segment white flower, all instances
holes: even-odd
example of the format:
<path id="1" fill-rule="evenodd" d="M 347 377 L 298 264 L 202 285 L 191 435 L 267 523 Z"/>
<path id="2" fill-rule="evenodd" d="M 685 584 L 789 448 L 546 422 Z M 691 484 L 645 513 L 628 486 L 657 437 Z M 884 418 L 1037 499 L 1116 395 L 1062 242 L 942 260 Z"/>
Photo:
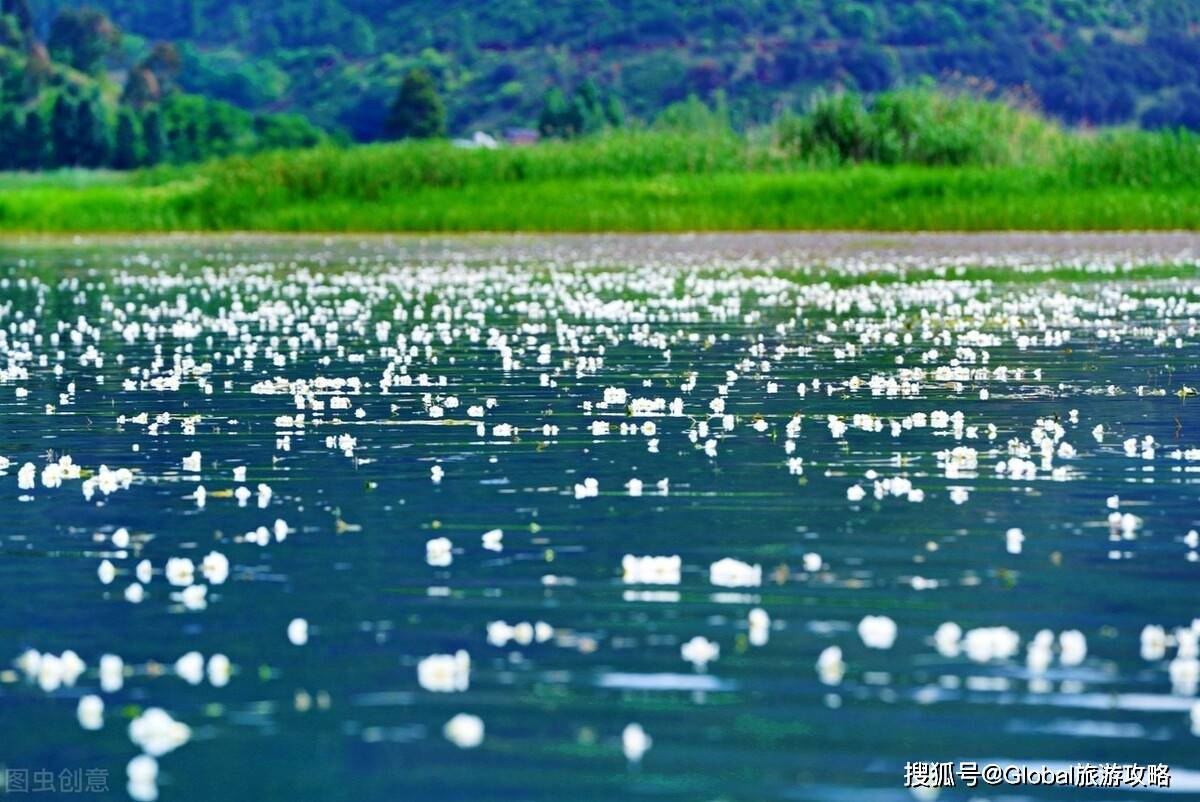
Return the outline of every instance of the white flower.
<path id="1" fill-rule="evenodd" d="M 194 584 L 185 588 L 179 595 L 180 600 L 188 610 L 203 610 L 207 605 L 206 597 L 207 593 L 207 586 L 198 584 Z"/>
<path id="2" fill-rule="evenodd" d="M 293 645 L 300 646 L 306 644 L 308 640 L 309 630 L 308 624 L 306 620 L 302 618 L 295 618 L 289 624 L 287 628 L 287 638 Z"/>
<path id="3" fill-rule="evenodd" d="M 228 684 L 232 670 L 230 661 L 225 655 L 220 653 L 212 655 L 208 660 L 206 670 L 210 684 L 214 687 L 223 687 Z"/>
<path id="4" fill-rule="evenodd" d="M 847 499 L 853 502 L 861 501 L 865 496 L 865 491 L 862 486 L 857 484 L 848 488 L 846 492 Z"/>
<path id="5" fill-rule="evenodd" d="M 224 555 L 216 551 L 212 551 L 202 559 L 201 567 L 201 571 L 205 578 L 212 584 L 223 584 L 229 576 L 229 561 Z"/>
<path id="6" fill-rule="evenodd" d="M 191 585 L 194 581 L 195 568 L 191 559 L 182 557 L 173 557 L 168 559 L 166 566 L 166 576 L 170 584 L 179 587 Z"/>
<path id="7" fill-rule="evenodd" d="M 1006 531 L 1006 549 L 1009 554 L 1020 554 L 1025 537 L 1021 529 L 1013 527 Z"/>
<path id="8" fill-rule="evenodd" d="M 157 760 L 149 755 L 143 754 L 132 758 L 127 765 L 128 790 L 132 798 L 139 801 L 157 799 L 158 791 L 157 787 L 158 767 Z"/>
<path id="9" fill-rule="evenodd" d="M 182 470 L 189 472 L 201 472 L 202 454 L 198 451 L 193 451 L 190 455 L 184 458 L 182 462 Z"/>
<path id="10" fill-rule="evenodd" d="M 594 478 L 584 478 L 583 483 L 576 483 L 574 486 L 574 495 L 576 499 L 581 499 L 598 496 L 598 481 Z"/>
<path id="11" fill-rule="evenodd" d="M 639 723 L 629 723 L 622 732 L 622 749 L 627 760 L 632 763 L 639 763 L 644 755 L 652 747 L 652 739 Z"/>
<path id="12" fill-rule="evenodd" d="M 680 583 L 681 558 L 677 555 L 667 557 L 653 556 L 638 556 L 627 554 L 622 558 L 623 581 L 627 584 L 675 585 Z"/>
<path id="13" fill-rule="evenodd" d="M 732 558 L 725 558 L 710 565 L 710 580 L 712 584 L 724 587 L 751 587 L 761 585 L 762 570 L 760 565 L 751 565 Z"/>
<path id="14" fill-rule="evenodd" d="M 1163 627 L 1155 625 L 1147 625 L 1142 631 L 1140 637 L 1140 649 L 1142 658 L 1148 661 L 1162 660 L 1165 655 L 1167 646 L 1167 636 Z"/>
<path id="15" fill-rule="evenodd" d="M 435 567 L 445 567 L 450 565 L 453 559 L 452 550 L 453 547 L 450 539 L 443 537 L 431 539 L 426 543 L 426 560 L 429 565 Z"/>
<path id="16" fill-rule="evenodd" d="M 122 688 L 124 681 L 124 663 L 118 655 L 106 654 L 100 658 L 99 667 L 99 676 L 101 688 L 105 693 L 114 693 Z"/>
<path id="17" fill-rule="evenodd" d="M 484 740 L 484 725 L 482 719 L 474 715 L 461 713 L 448 720 L 442 729 L 445 738 L 460 748 L 466 749 L 478 747 Z"/>
<path id="18" fill-rule="evenodd" d="M 761 608 L 753 608 L 748 615 L 749 634 L 748 638 L 751 645 L 760 647 L 765 645 L 768 641 L 770 633 L 771 622 L 769 614 Z"/>
<path id="19" fill-rule="evenodd" d="M 202 683 L 204 672 L 204 658 L 198 651 L 191 651 L 179 658 L 174 665 L 175 674 L 192 686 Z"/>
<path id="20" fill-rule="evenodd" d="M 131 740 L 149 755 L 156 757 L 170 752 L 186 743 L 190 739 L 191 731 L 187 725 L 173 719 L 170 715 L 160 708 L 154 707 L 148 709 L 129 724 L 129 735 Z"/>
<path id="21" fill-rule="evenodd" d="M 627 400 L 627 392 L 624 388 L 609 387 L 604 390 L 603 399 L 606 404 L 617 405 L 622 406 L 626 404 Z"/>
<path id="22" fill-rule="evenodd" d="M 703 670 L 708 663 L 718 658 L 720 653 L 719 645 L 701 636 L 696 636 L 681 646 L 681 655 L 684 660 L 691 663 L 699 670 Z"/>
<path id="23" fill-rule="evenodd" d="M 502 551 L 503 547 L 502 543 L 503 533 L 502 529 L 493 529 L 483 534 L 482 539 L 482 544 L 485 549 L 498 552 Z"/>
<path id="24" fill-rule="evenodd" d="M 77 707 L 77 718 L 82 728 L 88 730 L 93 731 L 101 729 L 104 723 L 103 715 L 105 706 L 101 697 L 93 694 L 80 697 Z"/>
<path id="25" fill-rule="evenodd" d="M 1087 653 L 1086 639 L 1082 632 L 1075 630 L 1068 630 L 1059 634 L 1060 663 L 1064 666 L 1076 666 L 1081 664 L 1086 657 Z"/>
<path id="26" fill-rule="evenodd" d="M 836 646 L 828 646 L 820 653 L 816 665 L 819 677 L 822 683 L 828 685 L 836 685 L 840 683 L 845 671 L 841 647 Z"/>
<path id="27" fill-rule="evenodd" d="M 939 653 L 945 657 L 954 657 L 958 655 L 962 636 L 962 628 L 954 622 L 945 622 L 937 628 L 934 637 L 935 645 Z"/>
<path id="28" fill-rule="evenodd" d="M 868 615 L 861 620 L 858 626 L 858 632 L 864 644 L 869 648 L 886 650 L 891 648 L 894 643 L 897 632 L 897 627 L 894 621 L 889 617 Z"/>
<path id="29" fill-rule="evenodd" d="M 460 650 L 454 654 L 435 654 L 422 659 L 418 665 L 418 681 L 421 687 L 431 692 L 462 692 L 469 688 L 470 658 L 466 650 Z"/>
<path id="30" fill-rule="evenodd" d="M 1004 660 L 1013 656 L 1019 648 L 1020 639 L 1016 632 L 1006 627 L 995 627 L 977 628 L 968 631 L 963 640 L 963 648 L 969 659 L 976 662 L 987 662 L 994 659 Z"/>
<path id="31" fill-rule="evenodd" d="M 32 462 L 27 462 L 18 470 L 18 488 L 24 490 L 33 490 L 36 486 L 36 467 Z"/>

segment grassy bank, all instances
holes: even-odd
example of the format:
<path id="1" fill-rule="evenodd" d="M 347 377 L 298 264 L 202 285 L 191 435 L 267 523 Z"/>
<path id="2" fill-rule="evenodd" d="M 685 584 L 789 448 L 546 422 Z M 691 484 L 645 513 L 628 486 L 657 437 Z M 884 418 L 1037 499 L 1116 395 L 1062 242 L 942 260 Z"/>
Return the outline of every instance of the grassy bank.
<path id="1" fill-rule="evenodd" d="M 456 149 L 445 143 L 411 143 L 268 153 L 188 167 L 161 168 L 128 174 L 71 172 L 28 177 L 0 175 L 0 230 L 11 232 L 122 232 L 182 230 L 339 231 L 649 231 L 769 229 L 954 230 L 1052 229 L 1200 229 L 1200 136 L 1183 133 L 1038 134 L 1038 146 L 1027 153 L 955 165 L 805 159 L 774 141 L 757 143 L 723 132 L 701 134 L 645 131 L 496 151 Z"/>

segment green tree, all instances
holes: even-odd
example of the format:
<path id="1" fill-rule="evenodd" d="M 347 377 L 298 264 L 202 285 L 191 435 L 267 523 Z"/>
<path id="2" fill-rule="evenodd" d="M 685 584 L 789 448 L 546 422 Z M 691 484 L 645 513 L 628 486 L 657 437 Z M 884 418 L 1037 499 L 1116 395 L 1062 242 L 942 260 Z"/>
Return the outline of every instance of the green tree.
<path id="1" fill-rule="evenodd" d="M 168 156 L 168 142 L 161 112 L 157 107 L 151 107 L 144 113 L 142 121 L 142 135 L 144 146 L 144 162 L 151 165 L 160 163 L 166 160 Z"/>
<path id="2" fill-rule="evenodd" d="M 108 164 L 112 148 L 111 134 L 107 110 L 99 97 L 87 97 L 75 106 L 75 133 L 77 140 L 77 158 L 81 165 L 94 168 Z"/>
<path id="3" fill-rule="evenodd" d="M 538 118 L 538 130 L 544 136 L 568 136 L 572 131 L 572 107 L 567 101 L 565 94 L 557 87 L 553 87 L 545 94 L 541 111 Z"/>
<path id="4" fill-rule="evenodd" d="M 47 135 L 45 118 L 40 110 L 34 108 L 25 114 L 19 154 L 20 168 L 28 170 L 38 170 L 51 165 L 52 158 L 50 141 Z"/>
<path id="5" fill-rule="evenodd" d="M 99 72 L 107 56 L 119 42 L 120 34 L 117 28 L 102 11 L 94 8 L 63 9 L 55 18 L 51 26 L 48 44 L 52 59 L 62 61 L 83 72 L 93 74 Z"/>
<path id="6" fill-rule="evenodd" d="M 21 116 L 19 109 L 13 106 L 6 106 L 0 113 L 0 170 L 9 170 L 21 168 L 20 155 L 24 122 Z"/>
<path id="7" fill-rule="evenodd" d="M 35 18 L 28 0 L 0 0 L 0 14 L 9 15 L 16 21 L 19 29 L 27 40 L 34 31 Z"/>
<path id="8" fill-rule="evenodd" d="M 23 48 L 25 39 L 25 35 L 21 30 L 18 22 L 14 16 L 0 13 L 0 47 L 4 47 L 13 50 L 19 50 Z"/>
<path id="9" fill-rule="evenodd" d="M 431 76 L 424 69 L 414 69 L 407 73 L 391 106 L 384 127 L 385 137 L 391 139 L 444 137 L 446 133 L 446 123 L 445 110 Z"/>
<path id="10" fill-rule="evenodd" d="M 141 165 L 145 157 L 142 126 L 134 110 L 126 105 L 119 110 L 118 115 L 112 163 L 117 169 L 132 169 Z"/>
<path id="11" fill-rule="evenodd" d="M 128 75 L 121 99 L 123 103 L 129 104 L 137 108 L 142 108 L 159 100 L 161 96 L 161 90 L 159 82 L 153 70 L 143 65 L 134 68 Z"/>
<path id="12" fill-rule="evenodd" d="M 621 102 L 615 95 L 604 95 L 594 81 L 586 79 L 576 87 L 569 101 L 561 90 L 556 87 L 550 89 L 545 96 L 542 109 L 538 119 L 538 128 L 543 135 L 567 138 L 596 132 L 607 127 L 617 127 L 623 124 L 624 112 Z"/>
<path id="13" fill-rule="evenodd" d="M 78 163 L 75 102 L 65 93 L 60 93 L 51 110 L 50 129 L 52 148 L 51 165 L 56 166 L 70 166 Z"/>

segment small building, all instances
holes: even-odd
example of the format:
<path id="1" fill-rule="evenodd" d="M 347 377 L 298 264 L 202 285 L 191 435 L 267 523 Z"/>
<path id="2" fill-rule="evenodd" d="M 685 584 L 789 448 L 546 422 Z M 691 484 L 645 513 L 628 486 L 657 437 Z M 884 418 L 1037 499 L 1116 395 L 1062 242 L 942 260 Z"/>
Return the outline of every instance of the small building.
<path id="1" fill-rule="evenodd" d="M 537 130 L 528 128 L 509 128 L 504 131 L 504 139 L 508 144 L 516 146 L 528 146 L 536 144 L 540 140 L 540 135 Z"/>

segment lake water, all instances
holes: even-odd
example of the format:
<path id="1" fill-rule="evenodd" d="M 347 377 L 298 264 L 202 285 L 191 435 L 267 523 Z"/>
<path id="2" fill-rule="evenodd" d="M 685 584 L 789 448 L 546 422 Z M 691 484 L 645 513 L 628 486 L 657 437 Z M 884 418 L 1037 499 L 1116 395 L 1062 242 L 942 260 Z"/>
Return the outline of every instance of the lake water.
<path id="1" fill-rule="evenodd" d="M 834 800 L 1134 798 L 1200 794 L 1197 636 L 1200 632 L 1200 397 L 1200 240 L 1193 236 L 761 236 L 411 239 L 205 238 L 9 242 L 0 247 L 0 761 L 12 795 L 181 800 Z M 1171 788 L 1074 789 L 1027 785 L 905 789 L 905 763 L 954 761 L 1036 766 L 1167 764 Z"/>

